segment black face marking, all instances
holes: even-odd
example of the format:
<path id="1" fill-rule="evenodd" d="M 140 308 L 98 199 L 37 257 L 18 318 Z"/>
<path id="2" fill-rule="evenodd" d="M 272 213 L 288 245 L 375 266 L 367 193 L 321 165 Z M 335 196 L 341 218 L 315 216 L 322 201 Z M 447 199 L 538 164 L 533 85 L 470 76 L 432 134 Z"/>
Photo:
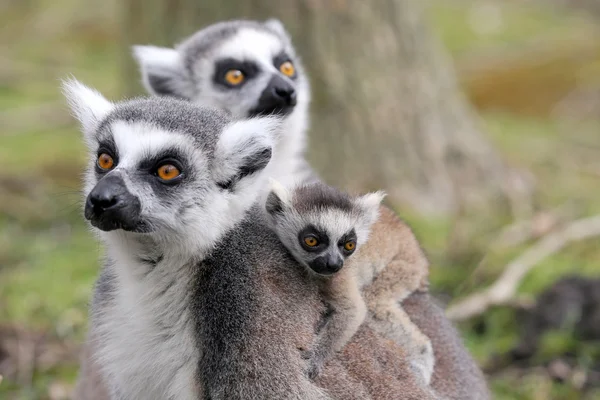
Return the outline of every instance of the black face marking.
<path id="1" fill-rule="evenodd" d="M 299 232 L 298 237 L 299 242 L 303 249 L 308 252 L 314 253 L 318 253 L 326 250 L 329 244 L 329 238 L 327 234 L 321 231 L 314 226 L 313 225 L 309 225 Z M 304 239 L 310 236 L 317 238 L 318 244 L 312 247 L 307 245 Z"/>
<path id="2" fill-rule="evenodd" d="M 103 231 L 110 231 L 118 229 L 134 232 L 148 232 L 148 227 L 141 218 L 141 204 L 138 198 L 129 192 L 123 180 L 119 175 L 109 174 L 100 179 L 88 196 L 86 200 L 84 216 L 94 226 Z"/>
<path id="3" fill-rule="evenodd" d="M 257 152 L 250 156 L 245 158 L 236 175 L 235 175 L 226 181 L 217 183 L 218 186 L 225 190 L 232 190 L 236 183 L 245 177 L 248 176 L 265 168 L 271 159 L 272 153 L 272 149 L 269 147 Z"/>
<path id="4" fill-rule="evenodd" d="M 284 116 L 292 112 L 297 102 L 297 94 L 294 87 L 290 81 L 277 73 L 278 74 L 273 74 L 271 79 L 261 94 L 257 104 L 253 109 L 249 111 L 249 116 L 266 115 L 279 115 Z"/>
<path id="5" fill-rule="evenodd" d="M 104 138 L 99 144 L 97 154 L 97 158 L 104 153 L 109 155 L 113 160 L 114 166 L 117 166 L 119 160 L 118 153 L 115 142 L 112 137 Z M 96 161 L 95 168 L 96 175 L 98 178 L 111 170 L 105 170 L 99 167 L 98 163 Z"/>
<path id="6" fill-rule="evenodd" d="M 292 60 L 285 52 L 282 52 L 273 58 L 273 65 L 279 70 L 280 66 L 284 63 L 288 61 L 292 63 L 295 68 L 295 64 Z M 296 70 L 293 76 L 289 76 L 285 75 L 287 77 L 293 80 L 297 80 L 297 72 Z"/>
<path id="7" fill-rule="evenodd" d="M 213 77 L 213 80 L 216 84 L 229 89 L 238 88 L 242 87 L 249 80 L 255 77 L 260 71 L 258 65 L 250 61 L 241 61 L 230 58 L 216 61 L 215 68 L 215 73 Z M 240 70 L 243 74 L 245 79 L 239 85 L 233 85 L 226 81 L 225 76 L 229 70 Z"/>
<path id="8" fill-rule="evenodd" d="M 351 230 L 351 231 L 347 233 L 342 237 L 338 243 L 338 245 L 340 248 L 345 257 L 349 256 L 355 252 L 356 246 L 357 237 L 356 233 L 354 229 Z M 349 241 L 353 241 L 355 243 L 355 247 L 351 250 L 347 250 L 344 245 Z"/>
<path id="9" fill-rule="evenodd" d="M 176 149 L 169 149 L 145 159 L 138 164 L 136 174 L 138 179 L 148 183 L 156 195 L 162 199 L 165 199 L 176 195 L 175 187 L 193 178 L 189 164 L 183 154 Z M 158 168 L 166 164 L 172 164 L 180 171 L 180 175 L 172 180 L 167 181 L 160 179 L 157 175 Z"/>
<path id="10" fill-rule="evenodd" d="M 326 276 L 331 275 L 339 271 L 343 267 L 344 261 L 342 257 L 336 252 L 326 252 L 326 253 L 317 257 L 309 262 L 308 261 L 308 266 L 317 274 Z"/>

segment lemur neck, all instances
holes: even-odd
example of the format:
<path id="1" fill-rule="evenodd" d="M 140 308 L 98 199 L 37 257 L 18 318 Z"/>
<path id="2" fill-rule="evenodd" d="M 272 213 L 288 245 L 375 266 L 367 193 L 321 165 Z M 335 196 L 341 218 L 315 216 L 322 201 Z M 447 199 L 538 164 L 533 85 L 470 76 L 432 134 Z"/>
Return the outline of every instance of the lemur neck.
<path id="1" fill-rule="evenodd" d="M 310 173 L 310 169 L 305 159 L 305 150 L 307 143 L 308 115 L 308 109 L 307 105 L 299 104 L 292 114 L 287 117 L 284 122 L 282 128 L 281 136 L 273 154 L 273 157 L 269 165 L 269 176 L 280 182 L 285 186 L 290 186 L 295 183 L 303 181 Z"/>

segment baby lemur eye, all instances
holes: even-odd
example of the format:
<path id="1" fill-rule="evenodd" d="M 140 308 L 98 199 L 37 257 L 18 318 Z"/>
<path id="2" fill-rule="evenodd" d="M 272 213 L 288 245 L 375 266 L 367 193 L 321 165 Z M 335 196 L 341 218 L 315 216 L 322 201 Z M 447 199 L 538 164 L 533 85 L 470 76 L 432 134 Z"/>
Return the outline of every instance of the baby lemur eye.
<path id="1" fill-rule="evenodd" d="M 175 166 L 171 164 L 164 164 L 158 168 L 156 173 L 159 178 L 164 181 L 171 181 L 180 176 L 181 175 L 181 171 Z"/>
<path id="2" fill-rule="evenodd" d="M 107 171 L 113 168 L 115 163 L 113 157 L 106 153 L 102 153 L 98 156 L 97 163 L 98 167 L 103 170 Z"/>
<path id="3" fill-rule="evenodd" d="M 344 249 L 349 252 L 351 252 L 355 250 L 356 246 L 356 242 L 354 240 L 350 240 L 344 243 Z"/>
<path id="4" fill-rule="evenodd" d="M 318 246 L 319 242 L 319 241 L 316 237 L 312 235 L 307 235 L 309 236 L 305 236 L 303 240 L 305 244 L 309 247 L 314 247 Z"/>
<path id="5" fill-rule="evenodd" d="M 294 77 L 296 72 L 294 66 L 291 61 L 284 61 L 279 67 L 280 72 L 289 77 Z"/>
<path id="6" fill-rule="evenodd" d="M 226 72 L 226 73 L 224 77 L 225 81 L 229 84 L 233 86 L 236 86 L 240 84 L 244 81 L 245 77 L 244 73 L 241 71 L 237 69 L 231 69 Z"/>

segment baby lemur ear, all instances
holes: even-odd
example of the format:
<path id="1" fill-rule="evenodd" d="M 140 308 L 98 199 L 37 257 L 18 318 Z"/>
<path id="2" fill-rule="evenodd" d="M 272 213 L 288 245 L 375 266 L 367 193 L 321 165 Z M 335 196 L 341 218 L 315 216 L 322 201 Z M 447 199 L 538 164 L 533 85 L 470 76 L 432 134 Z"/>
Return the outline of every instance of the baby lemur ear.
<path id="1" fill-rule="evenodd" d="M 152 46 L 133 46 L 132 49 L 134 57 L 139 64 L 144 86 L 149 93 L 156 95 L 171 96 L 190 100 L 193 95 L 193 84 L 184 66 L 182 58 L 180 54 L 176 49 Z"/>
<path id="2" fill-rule="evenodd" d="M 291 196 L 289 191 L 280 183 L 273 178 L 269 178 L 270 192 L 267 198 L 266 203 L 266 210 L 269 215 L 273 216 L 278 213 L 282 212 L 285 208 L 291 206 Z"/>
<path id="3" fill-rule="evenodd" d="M 244 120 L 236 121 L 225 127 L 216 145 L 215 152 L 213 175 L 214 179 L 222 188 L 231 189 L 239 182 L 264 169 L 270 161 L 275 141 L 275 137 L 279 129 L 281 121 L 275 117 L 260 117 Z"/>
<path id="4" fill-rule="evenodd" d="M 370 193 L 360 196 L 355 200 L 355 204 L 361 209 L 364 214 L 366 218 L 366 222 L 370 225 L 374 223 L 379 217 L 379 212 L 380 206 L 382 201 L 386 195 L 384 191 L 378 191 L 376 192 Z"/>
<path id="5" fill-rule="evenodd" d="M 94 134 L 98 124 L 115 106 L 98 92 L 84 85 L 75 79 L 71 78 L 62 81 L 62 91 L 67 100 L 73 116 L 80 122 L 86 141 L 90 141 Z"/>

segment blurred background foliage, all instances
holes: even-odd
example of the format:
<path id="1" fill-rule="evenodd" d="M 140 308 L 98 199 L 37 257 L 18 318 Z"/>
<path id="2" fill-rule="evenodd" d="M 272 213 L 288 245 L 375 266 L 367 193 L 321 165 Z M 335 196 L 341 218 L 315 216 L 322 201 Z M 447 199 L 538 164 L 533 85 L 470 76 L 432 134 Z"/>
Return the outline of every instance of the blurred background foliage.
<path id="1" fill-rule="evenodd" d="M 122 72 L 132 65 L 122 40 L 136 29 L 122 7 L 130 2 L 58 0 L 0 0 L 0 375 L 0 399 L 58 399 L 67 397 L 76 373 L 77 348 L 85 333 L 87 307 L 102 251 L 81 218 L 80 178 L 86 155 L 75 124 L 69 116 L 58 89 L 59 79 L 72 74 L 115 100 L 132 89 L 141 93 L 137 78 Z M 427 215 L 398 204 L 398 212 L 410 222 L 432 262 L 432 290 L 443 301 L 459 299 L 492 283 L 509 263 L 540 237 L 566 221 L 600 213 L 600 12 L 596 0 L 428 0 L 422 2 L 428 24 L 450 52 L 461 87 L 481 118 L 482 131 L 507 163 L 530 172 L 536 181 L 528 236 L 514 243 L 502 239 L 507 226 L 520 222 L 503 212 L 472 212 L 465 208 L 446 216 Z M 533 361 L 525 366 L 498 361 L 520 341 L 520 307 L 494 307 L 480 316 L 458 325 L 470 350 L 487 373 L 497 399 L 599 399 L 600 341 L 578 339 L 568 327 L 545 334 Z M 571 244 L 538 264 L 519 286 L 520 300 L 526 303 L 566 274 L 600 277 L 600 247 L 596 238 Z M 183 36 L 201 28 L 183 25 Z M 148 38 L 147 43 L 168 44 Z M 146 23 L 160 24 L 159 18 Z"/>

